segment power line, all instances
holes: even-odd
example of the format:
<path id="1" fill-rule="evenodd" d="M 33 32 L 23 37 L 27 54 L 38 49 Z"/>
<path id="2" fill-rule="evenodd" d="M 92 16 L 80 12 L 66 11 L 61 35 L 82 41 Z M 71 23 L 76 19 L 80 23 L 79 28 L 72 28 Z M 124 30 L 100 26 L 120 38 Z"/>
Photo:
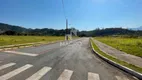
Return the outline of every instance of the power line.
<path id="1" fill-rule="evenodd" d="M 65 19 L 67 19 L 65 11 L 64 0 L 62 0 L 62 3 L 63 11 Z"/>

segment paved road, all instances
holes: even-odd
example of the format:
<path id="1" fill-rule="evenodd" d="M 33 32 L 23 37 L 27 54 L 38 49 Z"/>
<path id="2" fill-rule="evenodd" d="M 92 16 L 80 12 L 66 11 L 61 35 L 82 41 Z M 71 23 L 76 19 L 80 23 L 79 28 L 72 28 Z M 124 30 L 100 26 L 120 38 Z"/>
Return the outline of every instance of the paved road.
<path id="1" fill-rule="evenodd" d="M 34 47 L 19 49 L 11 51 L 0 52 L 0 80 L 136 80 L 136 79 L 126 73 L 123 72 L 101 60 L 93 54 L 90 48 L 89 43 L 89 38 L 81 38 L 83 39 L 74 40 L 72 43 L 65 45 L 65 43 L 56 43 L 48 45 L 44 45 L 36 47 Z"/>

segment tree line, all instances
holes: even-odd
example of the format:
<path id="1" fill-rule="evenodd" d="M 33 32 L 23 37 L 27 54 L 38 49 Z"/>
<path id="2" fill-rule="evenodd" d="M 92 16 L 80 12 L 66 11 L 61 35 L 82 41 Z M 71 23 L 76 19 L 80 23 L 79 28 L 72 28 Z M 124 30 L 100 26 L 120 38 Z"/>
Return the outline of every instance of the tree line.
<path id="1" fill-rule="evenodd" d="M 25 35 L 25 36 L 29 35 L 33 35 L 46 36 L 46 35 L 51 36 L 64 36 L 66 32 L 66 30 L 64 29 L 59 29 L 61 30 L 47 28 L 39 29 L 30 29 L 30 28 L 28 29 L 23 27 L 12 25 L 1 23 L 0 24 L 0 34 L 3 35 Z M 142 36 L 142 31 L 137 31 L 121 28 L 109 28 L 101 29 L 97 28 L 97 29 L 89 31 L 81 31 L 77 30 L 78 32 L 78 36 L 83 37 L 89 37 L 94 36 L 92 37 L 97 36 L 110 36 L 123 35 L 138 36 Z M 68 29 L 68 33 L 69 33 L 71 29 Z"/>

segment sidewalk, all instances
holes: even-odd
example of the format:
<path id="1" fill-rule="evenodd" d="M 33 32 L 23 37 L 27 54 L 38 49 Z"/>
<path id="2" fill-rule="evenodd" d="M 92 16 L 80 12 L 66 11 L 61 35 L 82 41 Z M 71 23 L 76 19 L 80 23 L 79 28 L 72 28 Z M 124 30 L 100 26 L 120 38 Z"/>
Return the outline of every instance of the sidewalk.
<path id="1" fill-rule="evenodd" d="M 94 39 L 94 43 L 98 46 L 99 49 L 105 53 L 109 54 L 121 60 L 126 62 L 137 66 L 142 68 L 142 58 L 132 55 L 126 53 L 118 50 L 101 42 L 97 40 Z"/>

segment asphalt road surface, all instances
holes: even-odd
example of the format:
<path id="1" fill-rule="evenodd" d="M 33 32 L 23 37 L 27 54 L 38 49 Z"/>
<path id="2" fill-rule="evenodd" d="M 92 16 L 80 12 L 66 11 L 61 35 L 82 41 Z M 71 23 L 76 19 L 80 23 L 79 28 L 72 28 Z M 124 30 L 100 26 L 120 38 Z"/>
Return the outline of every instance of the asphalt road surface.
<path id="1" fill-rule="evenodd" d="M 11 50 L 2 52 L 0 52 L 0 80 L 136 80 L 135 78 L 128 74 L 116 68 L 105 62 L 96 56 L 95 56 L 91 50 L 89 42 L 89 38 L 83 38 L 81 39 L 73 40 L 72 42 L 66 43 L 68 42 L 56 43 L 47 45 L 43 45 L 36 47 L 23 48 L 15 50 Z"/>

